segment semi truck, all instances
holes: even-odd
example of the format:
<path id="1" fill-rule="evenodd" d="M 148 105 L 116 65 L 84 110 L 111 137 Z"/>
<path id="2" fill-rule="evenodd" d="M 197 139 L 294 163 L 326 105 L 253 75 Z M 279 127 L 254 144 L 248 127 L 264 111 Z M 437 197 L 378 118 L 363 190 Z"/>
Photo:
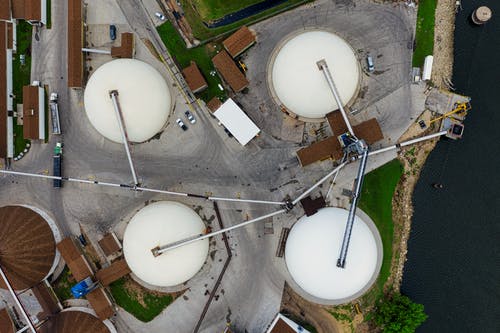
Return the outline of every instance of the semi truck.
<path id="1" fill-rule="evenodd" d="M 52 133 L 56 135 L 60 135 L 61 133 L 59 114 L 58 105 L 58 94 L 56 93 L 51 93 L 50 97 L 50 101 L 49 105 L 51 114 L 52 126 Z"/>
<path id="2" fill-rule="evenodd" d="M 54 149 L 53 164 L 53 175 L 58 177 L 62 177 L 62 143 L 58 142 L 55 147 Z M 53 182 L 53 187 L 56 188 L 61 188 L 62 186 L 62 180 L 58 179 L 54 179 Z"/>

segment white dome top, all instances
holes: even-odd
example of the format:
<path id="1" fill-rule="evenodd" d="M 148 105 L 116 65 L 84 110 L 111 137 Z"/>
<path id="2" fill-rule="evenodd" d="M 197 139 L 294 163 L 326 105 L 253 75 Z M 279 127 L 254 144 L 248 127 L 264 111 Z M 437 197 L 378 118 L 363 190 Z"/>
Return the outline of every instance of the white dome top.
<path id="1" fill-rule="evenodd" d="M 84 94 L 84 102 L 87 115 L 91 123 L 97 131 L 105 137 L 115 142 L 122 143 L 121 135 L 118 122 L 109 92 L 116 89 L 119 94 L 119 102 L 130 142 L 143 142 L 151 138 L 161 130 L 167 121 L 171 106 L 171 97 L 168 86 L 160 73 L 148 64 L 141 61 L 130 59 L 118 59 L 107 63 L 98 68 L 89 79 Z"/>
<path id="2" fill-rule="evenodd" d="M 360 78 L 360 72 L 357 59 L 351 47 L 343 39 L 332 33 L 324 31 L 309 31 L 297 35 L 290 39 L 279 49 L 272 65 L 271 83 L 276 96 L 287 109 L 300 116 L 307 118 L 323 118 L 327 113 L 336 110 L 338 106 L 323 74 L 317 65 L 318 61 L 325 59 L 343 103 L 348 104 L 357 92 Z"/>
<path id="3" fill-rule="evenodd" d="M 377 242 L 374 234 L 365 222 L 356 216 L 352 232 L 346 261 L 345 268 L 336 267 L 337 260 L 339 255 L 348 214 L 347 210 L 329 207 L 320 210 L 310 217 L 304 216 L 294 225 L 288 237 L 285 250 L 285 258 L 288 269 L 294 281 L 307 293 L 319 299 L 328 301 L 343 300 L 348 301 L 361 295 L 357 294 L 369 288 L 380 268 L 381 257 L 379 261 Z"/>
<path id="4" fill-rule="evenodd" d="M 200 217 L 192 210 L 185 205 L 174 202 L 163 201 L 148 205 L 135 214 L 129 223 L 124 234 L 123 247 L 125 258 L 129 266 L 135 275 L 145 282 L 155 286 L 165 287 L 178 285 L 192 278 L 202 267 L 207 256 L 209 244 L 207 239 L 174 249 L 154 257 L 151 251 L 155 247 L 168 244 L 191 236 L 204 233 L 205 226 Z"/>

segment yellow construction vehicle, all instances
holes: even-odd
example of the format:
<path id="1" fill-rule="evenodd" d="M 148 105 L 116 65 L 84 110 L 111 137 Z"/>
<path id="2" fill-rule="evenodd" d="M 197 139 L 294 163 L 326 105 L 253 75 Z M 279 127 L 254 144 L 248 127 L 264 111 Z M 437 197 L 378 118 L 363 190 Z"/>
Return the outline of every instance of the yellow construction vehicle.
<path id="1" fill-rule="evenodd" d="M 472 108 L 469 102 L 463 102 L 461 103 L 455 103 L 454 108 L 453 110 L 442 115 L 429 121 L 429 125 L 430 125 L 435 122 L 440 120 L 452 116 L 450 115 L 465 113 Z M 465 116 L 465 115 L 466 114 L 462 115 Z"/>

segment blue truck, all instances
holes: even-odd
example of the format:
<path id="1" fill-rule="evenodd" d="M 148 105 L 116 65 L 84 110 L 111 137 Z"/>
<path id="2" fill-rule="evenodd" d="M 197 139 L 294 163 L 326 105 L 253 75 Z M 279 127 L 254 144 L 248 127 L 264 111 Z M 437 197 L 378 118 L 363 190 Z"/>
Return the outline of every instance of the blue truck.
<path id="1" fill-rule="evenodd" d="M 62 177 L 62 145 L 61 143 L 57 143 L 55 149 L 54 148 L 53 165 L 53 175 L 55 176 Z M 62 180 L 60 179 L 54 179 L 53 182 L 53 187 L 56 188 L 61 188 L 62 186 Z"/>

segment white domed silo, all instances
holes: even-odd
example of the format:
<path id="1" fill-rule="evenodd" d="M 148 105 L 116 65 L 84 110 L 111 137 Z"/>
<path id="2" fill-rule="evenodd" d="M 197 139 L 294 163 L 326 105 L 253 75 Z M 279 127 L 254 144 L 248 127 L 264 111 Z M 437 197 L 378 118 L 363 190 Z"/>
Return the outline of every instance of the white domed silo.
<path id="1" fill-rule="evenodd" d="M 197 274 L 204 264 L 208 254 L 209 243 L 208 239 L 203 240 L 165 252 L 155 257 L 152 252 L 153 248 L 184 239 L 191 236 L 205 233 L 206 227 L 198 214 L 188 207 L 179 203 L 168 201 L 162 201 L 148 205 L 135 214 L 126 228 L 123 240 L 123 249 L 125 258 L 134 275 L 148 284 L 158 287 L 174 287 L 187 281 Z"/>
<path id="2" fill-rule="evenodd" d="M 268 82 L 273 98 L 281 105 L 304 121 L 320 121 L 329 113 L 339 108 L 323 74 L 318 68 L 317 62 L 324 59 L 328 65 L 341 99 L 345 105 L 350 105 L 356 97 L 359 90 L 361 73 L 359 63 L 352 48 L 344 39 L 333 33 L 321 30 L 299 31 L 284 39 L 273 52 L 268 70 Z"/>
<path id="3" fill-rule="evenodd" d="M 337 267 L 337 261 L 341 247 L 348 214 L 347 210 L 334 207 L 327 207 L 320 210 L 312 216 L 304 216 L 298 220 L 289 233 L 285 249 L 285 261 L 292 280 L 289 281 L 294 289 L 303 297 L 316 303 L 329 305 L 346 303 L 363 295 L 373 284 L 378 276 L 381 267 L 383 254 L 381 238 L 375 225 L 367 216 L 362 219 L 358 214 L 355 219 L 349 246 L 345 268 Z"/>
<path id="4" fill-rule="evenodd" d="M 159 72 L 150 65 L 142 61 L 131 59 L 119 59 L 108 62 L 97 69 L 90 78 L 85 89 L 84 98 L 85 111 L 92 125 L 101 135 L 114 142 L 122 143 L 122 139 L 118 120 L 109 93 L 114 90 L 118 91 L 121 111 L 129 140 L 136 143 L 147 141 L 159 132 L 165 125 L 172 107 L 172 98 L 167 84 Z"/>

